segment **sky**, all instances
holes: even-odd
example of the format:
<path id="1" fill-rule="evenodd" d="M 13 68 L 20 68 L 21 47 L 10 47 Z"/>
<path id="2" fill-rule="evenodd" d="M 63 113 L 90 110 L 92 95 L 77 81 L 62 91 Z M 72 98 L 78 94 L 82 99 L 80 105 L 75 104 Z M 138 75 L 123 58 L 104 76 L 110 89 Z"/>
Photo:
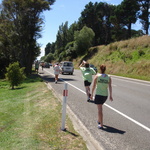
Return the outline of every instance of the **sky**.
<path id="1" fill-rule="evenodd" d="M 54 4 L 51 7 L 51 9 L 52 10 L 43 12 L 44 20 L 45 23 L 43 25 L 42 38 L 38 39 L 38 41 L 37 41 L 41 46 L 41 54 L 38 58 L 38 59 L 45 54 L 44 51 L 45 48 L 48 43 L 51 43 L 56 41 L 56 36 L 59 29 L 59 26 L 63 24 L 67 21 L 68 21 L 68 26 L 69 26 L 79 19 L 80 15 L 81 17 L 81 13 L 84 9 L 86 4 L 88 4 L 90 1 L 94 3 L 97 2 L 105 2 L 109 4 L 113 4 L 116 5 L 120 4 L 123 0 L 56 0 Z M 134 25 L 131 27 L 137 30 L 141 28 L 141 25 L 138 23 Z M 0 0 L 0 4 L 2 1 L 3 0 Z"/>

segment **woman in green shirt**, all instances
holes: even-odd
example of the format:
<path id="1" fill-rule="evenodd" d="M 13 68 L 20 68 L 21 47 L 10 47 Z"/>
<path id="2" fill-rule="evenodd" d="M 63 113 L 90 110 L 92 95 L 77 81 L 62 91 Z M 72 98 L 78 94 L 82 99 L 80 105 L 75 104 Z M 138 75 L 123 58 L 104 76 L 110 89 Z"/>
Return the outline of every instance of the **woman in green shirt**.
<path id="1" fill-rule="evenodd" d="M 112 94 L 111 77 L 106 74 L 105 73 L 106 67 L 105 65 L 101 65 L 100 68 L 101 73 L 98 73 L 95 77 L 93 83 L 92 92 L 91 94 L 91 98 L 93 98 L 93 94 L 96 87 L 95 99 L 94 100 L 95 104 L 97 104 L 98 112 L 98 127 L 99 129 L 103 129 L 103 111 L 102 106 L 105 102 L 107 100 L 108 94 L 108 87 L 109 89 L 110 95 L 109 97 L 111 101 L 113 101 Z"/>
<path id="2" fill-rule="evenodd" d="M 96 73 L 94 69 L 89 67 L 89 63 L 88 63 L 84 61 L 79 65 L 81 66 L 79 66 L 82 73 L 83 81 L 84 79 L 84 84 L 86 91 L 87 97 L 87 101 L 90 101 L 90 94 L 91 96 L 90 91 L 90 86 L 92 82 L 92 75 L 95 75 Z"/>

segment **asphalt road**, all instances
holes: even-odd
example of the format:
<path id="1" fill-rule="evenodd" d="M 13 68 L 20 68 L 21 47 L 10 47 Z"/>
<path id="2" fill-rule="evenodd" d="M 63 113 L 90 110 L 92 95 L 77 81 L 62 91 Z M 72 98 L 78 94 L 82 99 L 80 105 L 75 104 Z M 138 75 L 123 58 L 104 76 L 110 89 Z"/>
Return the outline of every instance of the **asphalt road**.
<path id="1" fill-rule="evenodd" d="M 95 104 L 87 102 L 86 99 L 87 99 L 80 70 L 75 70 L 74 75 L 59 75 L 59 82 L 56 84 L 54 83 L 53 68 L 48 69 L 44 68 L 44 72 L 40 70 L 40 74 L 44 77 L 58 94 L 62 94 L 64 86 L 64 82 L 68 83 L 68 91 L 67 104 L 77 117 L 83 124 L 90 133 L 93 138 L 101 145 L 102 149 L 107 150 L 150 150 L 150 82 L 136 80 L 114 76 L 112 76 L 112 80 L 113 96 L 114 101 L 112 102 L 108 99 L 105 104 L 103 108 L 104 122 L 104 130 L 97 129 L 97 108 Z"/>

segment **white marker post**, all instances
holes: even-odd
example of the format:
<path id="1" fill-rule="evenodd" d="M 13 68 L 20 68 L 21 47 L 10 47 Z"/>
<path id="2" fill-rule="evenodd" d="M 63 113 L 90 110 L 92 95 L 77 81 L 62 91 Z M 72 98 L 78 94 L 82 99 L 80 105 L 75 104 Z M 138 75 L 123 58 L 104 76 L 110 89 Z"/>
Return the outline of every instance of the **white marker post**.
<path id="1" fill-rule="evenodd" d="M 66 130 L 65 127 L 66 113 L 67 97 L 68 95 L 67 85 L 68 86 L 66 82 L 64 85 L 63 95 L 63 99 L 62 110 L 62 123 L 61 130 L 65 131 Z"/>

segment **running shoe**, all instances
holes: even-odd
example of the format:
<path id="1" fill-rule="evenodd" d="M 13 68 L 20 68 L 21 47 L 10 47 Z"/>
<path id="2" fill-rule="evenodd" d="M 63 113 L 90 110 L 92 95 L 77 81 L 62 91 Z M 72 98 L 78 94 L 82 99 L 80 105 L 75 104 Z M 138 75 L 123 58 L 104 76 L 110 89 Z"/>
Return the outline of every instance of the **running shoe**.
<path id="1" fill-rule="evenodd" d="M 88 99 L 87 102 L 90 102 L 90 99 Z"/>
<path id="2" fill-rule="evenodd" d="M 98 129 L 103 129 L 103 126 L 102 128 L 100 124 L 98 124 Z"/>

